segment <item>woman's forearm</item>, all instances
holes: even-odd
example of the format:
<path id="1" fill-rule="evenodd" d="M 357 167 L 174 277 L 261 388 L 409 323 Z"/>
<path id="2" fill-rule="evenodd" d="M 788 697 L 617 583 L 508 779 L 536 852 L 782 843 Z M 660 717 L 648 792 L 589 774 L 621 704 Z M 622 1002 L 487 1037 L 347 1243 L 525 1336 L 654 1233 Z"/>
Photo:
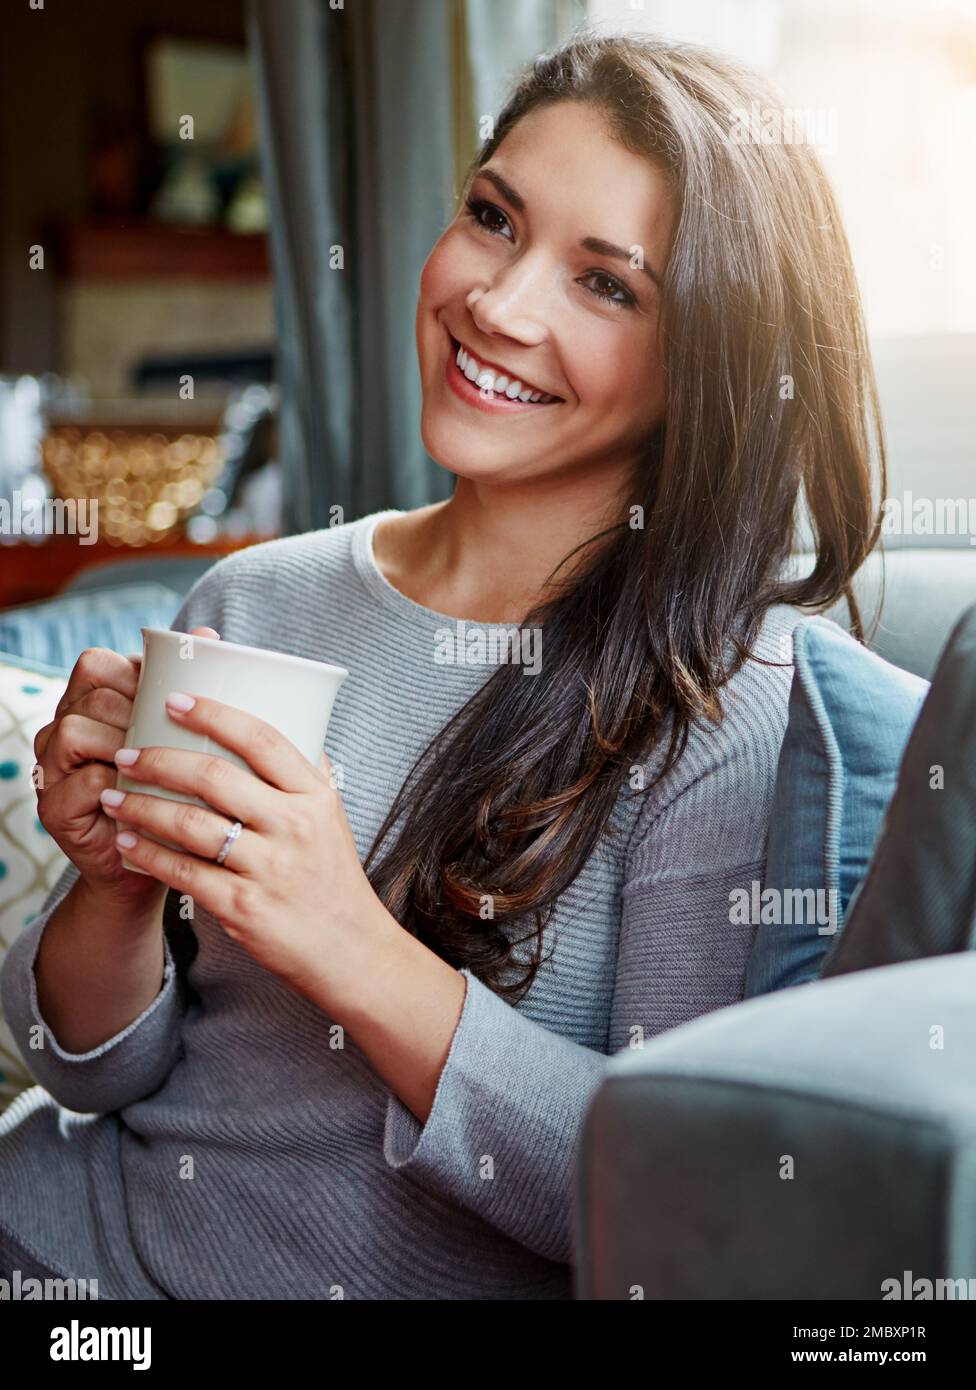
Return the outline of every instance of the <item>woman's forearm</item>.
<path id="1" fill-rule="evenodd" d="M 43 932 L 34 966 L 39 1009 L 60 1047 L 71 1054 L 89 1052 L 125 1028 L 147 1008 L 161 988 L 164 968 L 162 920 L 166 886 L 133 906 L 94 894 L 85 881 L 79 878 L 51 916 Z"/>
<path id="2" fill-rule="evenodd" d="M 382 1079 L 423 1125 L 428 1119 L 438 1084 L 465 1002 L 467 984 L 465 977 L 406 931 L 379 902 L 374 916 L 350 937 L 350 952 L 341 963 L 332 959 L 325 979 L 311 975 L 302 992 L 345 1029 Z"/>

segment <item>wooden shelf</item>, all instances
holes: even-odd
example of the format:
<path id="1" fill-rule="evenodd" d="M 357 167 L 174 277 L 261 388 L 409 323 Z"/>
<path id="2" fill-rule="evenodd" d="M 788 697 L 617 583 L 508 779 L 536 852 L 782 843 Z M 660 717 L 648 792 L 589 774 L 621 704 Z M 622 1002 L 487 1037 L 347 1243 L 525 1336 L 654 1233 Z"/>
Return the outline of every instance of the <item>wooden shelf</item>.
<path id="1" fill-rule="evenodd" d="M 111 280 L 176 278 L 219 279 L 267 279 L 270 273 L 267 239 L 263 234 L 242 234 L 218 228 L 184 227 L 164 224 L 99 222 L 63 225 L 56 230 L 57 271 L 64 280 L 101 279 Z"/>

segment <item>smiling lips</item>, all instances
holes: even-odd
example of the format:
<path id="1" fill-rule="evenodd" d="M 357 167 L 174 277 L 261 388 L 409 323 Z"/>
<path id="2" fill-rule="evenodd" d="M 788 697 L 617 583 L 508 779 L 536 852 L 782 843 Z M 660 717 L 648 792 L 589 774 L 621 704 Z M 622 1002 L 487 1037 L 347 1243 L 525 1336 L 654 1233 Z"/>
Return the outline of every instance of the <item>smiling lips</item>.
<path id="1" fill-rule="evenodd" d="M 476 356 L 451 336 L 454 358 L 448 360 L 448 382 L 458 395 L 469 403 L 490 411 L 507 413 L 560 402 L 562 398 L 545 392 L 505 371 L 500 367 L 486 362 Z"/>

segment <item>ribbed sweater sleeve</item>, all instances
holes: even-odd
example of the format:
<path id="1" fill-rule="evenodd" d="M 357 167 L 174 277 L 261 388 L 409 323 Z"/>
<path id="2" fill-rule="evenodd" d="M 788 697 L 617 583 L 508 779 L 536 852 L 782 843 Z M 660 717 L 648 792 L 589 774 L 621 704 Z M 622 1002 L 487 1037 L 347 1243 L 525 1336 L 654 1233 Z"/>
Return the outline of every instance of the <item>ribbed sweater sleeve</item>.
<path id="1" fill-rule="evenodd" d="M 786 723 L 767 708 L 741 709 L 715 740 L 699 739 L 683 760 L 681 785 L 662 798 L 649 794 L 634 826 L 626 856 L 615 986 L 605 1055 L 550 1032 L 520 1012 L 465 970 L 467 996 L 426 1124 L 422 1125 L 391 1092 L 385 1120 L 384 1158 L 393 1169 L 453 1198 L 534 1252 L 553 1261 L 570 1262 L 574 1252 L 572 1221 L 575 1160 L 587 1109 L 604 1076 L 609 1055 L 704 1012 L 741 999 L 753 928 L 730 925 L 730 889 L 763 875 L 767 824 L 778 751 Z M 781 674 L 769 678 L 777 709 L 784 706 Z"/>
<path id="2" fill-rule="evenodd" d="M 0 974 L 0 999 L 6 1020 L 31 1076 L 62 1105 L 71 1111 L 103 1113 L 118 1110 L 150 1094 L 162 1084 L 180 1053 L 179 1019 L 181 1010 L 174 960 L 164 935 L 164 969 L 161 989 L 146 1009 L 128 1026 L 90 1051 L 72 1054 L 61 1047 L 39 1008 L 34 964 L 46 925 L 79 876 L 76 866 L 69 864 L 53 887 L 40 913 L 25 927 L 10 948 Z"/>
<path id="3" fill-rule="evenodd" d="M 36 1081 L 67 1109 L 84 1113 L 109 1113 L 145 1098 L 162 1085 L 181 1053 L 180 1023 L 183 1009 L 175 962 L 164 932 L 164 970 L 160 990 L 145 1010 L 126 1027 L 87 1053 L 71 1053 L 62 1048 L 40 1010 L 34 966 L 46 925 L 79 877 L 79 870 L 69 862 L 54 885 L 38 914 L 29 920 L 8 951 L 0 973 L 0 1006 L 27 1068 Z M 218 564 L 197 580 L 170 627 L 184 632 L 195 626 L 210 625 L 219 631 L 221 576 L 215 576 Z"/>

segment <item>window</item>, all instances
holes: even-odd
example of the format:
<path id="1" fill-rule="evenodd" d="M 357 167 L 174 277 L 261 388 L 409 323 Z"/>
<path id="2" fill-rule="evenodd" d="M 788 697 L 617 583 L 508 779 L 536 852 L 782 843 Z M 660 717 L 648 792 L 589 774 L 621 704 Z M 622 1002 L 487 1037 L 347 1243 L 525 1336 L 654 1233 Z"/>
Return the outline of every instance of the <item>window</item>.
<path id="1" fill-rule="evenodd" d="M 640 30 L 715 48 L 748 63 L 773 81 L 785 107 L 815 112 L 819 151 L 838 196 L 863 295 L 869 329 L 873 337 L 976 333 L 976 258 L 973 253 L 973 229 L 976 224 L 976 0 L 710 0 L 587 0 L 588 17 L 608 31 Z"/>

